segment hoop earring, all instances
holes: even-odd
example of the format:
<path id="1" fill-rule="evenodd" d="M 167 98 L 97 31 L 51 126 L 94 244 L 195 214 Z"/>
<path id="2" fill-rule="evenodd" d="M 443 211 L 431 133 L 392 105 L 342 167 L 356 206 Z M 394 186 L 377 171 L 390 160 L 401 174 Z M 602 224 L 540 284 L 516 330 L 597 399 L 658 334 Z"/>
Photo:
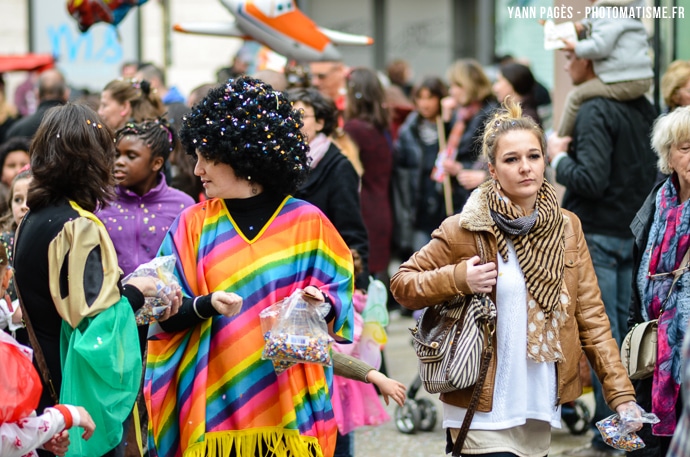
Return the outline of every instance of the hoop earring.
<path id="1" fill-rule="evenodd" d="M 251 194 L 253 195 L 257 195 L 258 193 L 258 188 L 257 190 L 256 186 L 252 185 L 251 190 Z"/>

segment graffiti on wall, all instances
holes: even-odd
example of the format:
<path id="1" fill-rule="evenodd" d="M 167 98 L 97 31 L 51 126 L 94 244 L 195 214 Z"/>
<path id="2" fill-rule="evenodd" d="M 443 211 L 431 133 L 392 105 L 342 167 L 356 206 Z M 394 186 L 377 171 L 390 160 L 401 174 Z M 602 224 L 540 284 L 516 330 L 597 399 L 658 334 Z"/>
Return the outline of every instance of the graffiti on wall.
<path id="1" fill-rule="evenodd" d="M 71 86 L 78 88 L 83 88 L 99 92 L 107 82 L 119 76 L 121 63 L 138 59 L 138 30 L 137 15 L 129 14 L 117 28 L 109 24 L 98 23 L 84 33 L 79 30 L 75 21 L 68 13 L 64 2 L 57 2 L 53 0 L 32 0 L 31 16 L 32 52 L 52 53 L 57 58 L 57 66 L 65 75 Z"/>

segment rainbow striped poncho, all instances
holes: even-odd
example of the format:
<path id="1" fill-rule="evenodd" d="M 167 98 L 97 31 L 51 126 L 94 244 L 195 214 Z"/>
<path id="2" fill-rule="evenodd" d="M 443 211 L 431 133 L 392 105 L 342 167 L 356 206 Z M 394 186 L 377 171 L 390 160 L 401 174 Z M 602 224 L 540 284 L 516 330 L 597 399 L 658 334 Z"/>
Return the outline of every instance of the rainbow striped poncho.
<path id="1" fill-rule="evenodd" d="M 216 316 L 182 332 L 166 333 L 153 325 L 149 334 L 148 355 L 144 390 L 149 414 L 149 448 L 151 457 L 211 457 L 232 455 L 243 456 L 265 455 L 271 452 L 277 457 L 327 457 L 333 455 L 337 430 L 330 400 L 332 368 L 313 364 L 298 364 L 276 377 L 271 361 L 261 359 L 264 342 L 259 316 L 260 311 L 290 295 L 295 289 L 314 284 L 329 295 L 336 312 L 334 330 L 341 341 L 351 340 L 354 319 L 352 304 L 353 282 L 351 253 L 335 228 L 317 208 L 301 200 L 287 197 L 263 229 L 251 242 L 238 230 L 223 201 L 219 199 L 208 200 L 185 210 L 170 228 L 158 254 L 177 256 L 176 274 L 185 296 L 194 297 L 221 290 L 235 292 L 244 298 L 241 312 L 233 317 Z"/>

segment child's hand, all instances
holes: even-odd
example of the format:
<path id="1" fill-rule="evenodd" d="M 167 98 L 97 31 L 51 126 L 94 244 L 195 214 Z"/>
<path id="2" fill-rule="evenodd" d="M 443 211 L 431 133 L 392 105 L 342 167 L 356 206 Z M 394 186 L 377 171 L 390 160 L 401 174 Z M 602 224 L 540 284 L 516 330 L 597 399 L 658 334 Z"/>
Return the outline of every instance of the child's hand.
<path id="1" fill-rule="evenodd" d="M 212 294 L 211 302 L 213 307 L 222 315 L 226 317 L 230 317 L 239 313 L 241 309 L 243 301 L 242 297 L 234 293 L 218 291 Z"/>
<path id="2" fill-rule="evenodd" d="M 146 297 L 153 297 L 157 296 L 158 292 L 157 283 L 159 280 L 146 276 L 140 276 L 136 277 L 133 277 L 128 280 L 127 284 L 135 287 Z"/>
<path id="3" fill-rule="evenodd" d="M 20 306 L 17 306 L 16 309 L 12 315 L 12 323 L 15 324 L 21 324 L 23 319 L 23 314 L 22 310 Z M 10 300 L 8 295 L 5 299 L 7 303 L 11 303 L 12 302 L 7 300 Z"/>
<path id="4" fill-rule="evenodd" d="M 84 433 L 82 435 L 82 439 L 86 440 L 90 439 L 94 432 L 96 426 L 92 418 L 86 409 L 80 406 L 74 407 L 78 410 L 79 414 L 79 424 L 74 424 L 84 429 Z"/>
<path id="5" fill-rule="evenodd" d="M 70 442 L 68 432 L 67 430 L 63 430 L 62 432 L 54 435 L 48 442 L 44 443 L 43 448 L 59 457 L 63 457 L 66 453 L 68 449 Z"/>
<path id="6" fill-rule="evenodd" d="M 389 405 L 389 397 L 393 399 L 398 405 L 403 406 L 405 401 L 405 397 L 406 387 L 401 383 L 393 379 L 388 378 L 386 375 L 375 370 L 372 370 L 367 373 L 367 381 L 376 385 L 383 396 L 386 405 Z"/>
<path id="7" fill-rule="evenodd" d="M 561 38 L 561 40 L 564 44 L 564 47 L 559 50 L 563 51 L 574 51 L 575 49 L 576 42 L 569 40 Z"/>

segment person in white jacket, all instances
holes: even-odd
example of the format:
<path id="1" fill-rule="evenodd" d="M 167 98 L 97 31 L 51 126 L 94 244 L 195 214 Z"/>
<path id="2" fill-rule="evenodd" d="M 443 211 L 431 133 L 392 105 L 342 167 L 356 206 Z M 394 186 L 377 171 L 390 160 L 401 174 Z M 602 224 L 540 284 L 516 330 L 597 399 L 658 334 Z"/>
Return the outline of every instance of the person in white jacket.
<path id="1" fill-rule="evenodd" d="M 564 51 L 573 51 L 578 58 L 592 60 L 594 72 L 597 77 L 578 86 L 569 92 L 558 130 L 558 137 L 570 136 L 574 128 L 577 112 L 584 101 L 597 97 L 603 97 L 621 101 L 633 100 L 643 95 L 650 89 L 654 76 L 652 62 L 648 54 L 648 39 L 646 30 L 639 16 L 637 7 L 645 4 L 644 0 L 595 0 L 588 18 L 574 24 L 579 34 L 586 37 L 577 41 L 564 40 Z"/>

